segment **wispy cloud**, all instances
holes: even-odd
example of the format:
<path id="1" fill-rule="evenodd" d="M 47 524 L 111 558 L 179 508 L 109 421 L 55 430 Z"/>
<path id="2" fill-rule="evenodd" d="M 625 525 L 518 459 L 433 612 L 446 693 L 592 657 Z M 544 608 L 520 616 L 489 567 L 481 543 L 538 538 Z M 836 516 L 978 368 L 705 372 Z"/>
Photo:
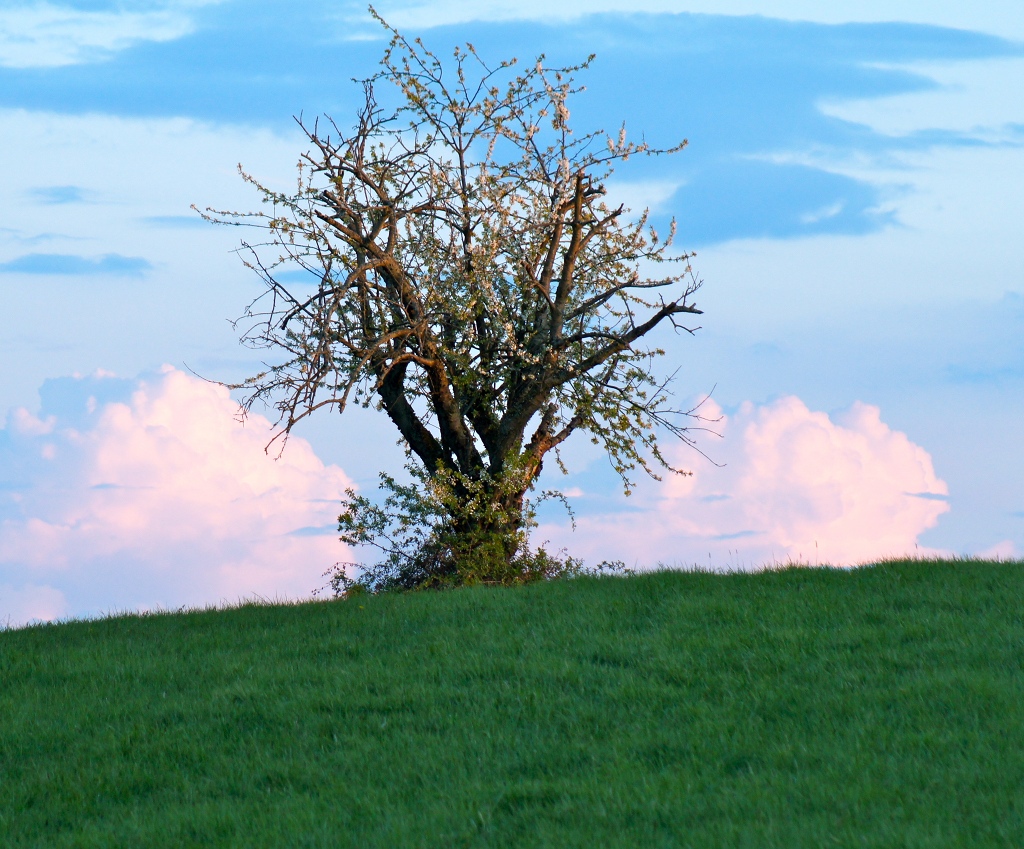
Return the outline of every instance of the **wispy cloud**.
<path id="1" fill-rule="evenodd" d="M 4 263 L 0 263 L 0 273 L 15 273 L 39 275 L 80 276 L 101 275 L 126 276 L 139 276 L 152 269 L 152 265 L 144 258 L 110 254 L 94 258 L 65 254 L 32 253 L 21 256 Z"/>
<path id="2" fill-rule="evenodd" d="M 400 26 L 434 27 L 474 21 L 545 20 L 572 20 L 603 12 L 652 13 L 699 13 L 736 16 L 760 16 L 832 24 L 852 22 L 901 21 L 989 32 L 1007 37 L 1024 36 L 1024 21 L 1020 20 L 1018 0 L 989 0 L 985 5 L 947 2 L 922 3 L 918 0 L 835 0 L 826 4 L 813 0 L 565 0 L 556 4 L 545 0 L 479 0 L 473 3 L 450 0 L 381 0 L 375 5 L 389 21 Z"/>
<path id="3" fill-rule="evenodd" d="M 616 128 L 627 117 L 629 132 L 661 147 L 690 137 L 691 148 L 674 159 L 635 160 L 607 187 L 637 211 L 649 205 L 660 228 L 674 212 L 679 220 L 680 246 L 695 248 L 740 238 L 788 238 L 837 233 L 859 235 L 885 229 L 894 217 L 878 210 L 892 179 L 871 179 L 835 167 L 848 159 L 971 140 L 971 135 L 930 132 L 897 136 L 823 108 L 822 104 L 864 103 L 942 88 L 956 76 L 931 77 L 932 64 L 1019 55 L 1019 45 L 966 31 L 888 23 L 840 27 L 756 17 L 682 14 L 591 14 L 602 9 L 624 11 L 625 3 L 609 2 L 597 7 L 581 4 L 558 8 L 583 17 L 578 21 L 522 22 L 551 12 L 552 5 L 397 3 L 390 7 L 407 26 L 434 27 L 450 13 L 465 24 L 429 39 L 437 45 L 469 39 L 489 58 L 548 54 L 553 62 L 576 61 L 595 50 L 599 57 L 585 79 L 588 91 L 573 108 L 580 126 Z M 0 103 L 36 111 L 190 117 L 214 121 L 256 122 L 291 130 L 291 115 L 325 112 L 344 119 L 354 91 L 336 81 L 372 72 L 379 60 L 381 44 L 338 43 L 361 25 L 340 21 L 355 8 L 313 0 L 298 15 L 281 0 L 256 4 L 231 2 L 199 14 L 180 5 L 158 7 L 168 14 L 195 16 L 196 32 L 141 51 L 124 51 L 107 62 L 34 73 L 0 69 Z M 645 6 L 649 11 L 681 11 L 669 0 Z M 329 65 L 337 71 L 327 78 L 315 69 Z M 520 21 L 494 23 L 511 15 Z M 799 157 L 786 163 L 773 156 Z"/>
<path id="4" fill-rule="evenodd" d="M 65 233 L 47 232 L 38 232 L 30 235 L 22 229 L 16 228 L 0 227 L 0 240 L 14 242 L 23 245 L 34 245 L 42 242 L 58 240 L 63 241 L 74 241 L 84 238 L 79 236 L 70 235 Z"/>
<path id="5" fill-rule="evenodd" d="M 1024 106 L 1019 95 L 1024 79 L 1024 58 L 1017 56 L 983 58 L 952 63 L 945 61 L 909 62 L 902 69 L 930 79 L 937 83 L 931 89 L 915 92 L 897 92 L 885 97 L 837 99 L 824 99 L 819 105 L 822 113 L 870 128 L 874 132 L 891 138 L 912 141 L 915 136 L 928 143 L 928 135 L 943 133 L 952 141 L 998 144 L 1021 144 L 1020 125 L 1024 118 Z M 875 65 L 886 71 L 900 71 L 899 65 Z"/>
<path id="6" fill-rule="evenodd" d="M 910 497 L 919 498 L 930 500 L 941 501 L 945 502 L 949 501 L 949 497 L 946 493 L 924 492 L 907 492 L 906 495 Z"/>
<path id="7" fill-rule="evenodd" d="M 149 216 L 143 218 L 142 222 L 150 226 L 174 229 L 203 229 L 208 228 L 212 225 L 197 215 L 171 215 Z"/>
<path id="8" fill-rule="evenodd" d="M 35 187 L 28 190 L 28 195 L 34 200 L 43 204 L 58 205 L 85 202 L 88 198 L 88 192 L 83 187 L 72 185 L 61 185 L 57 186 Z"/>
<path id="9" fill-rule="evenodd" d="M 22 4 L 0 10 L 0 66 L 12 68 L 36 68 L 57 67 L 99 61 L 138 43 L 148 41 L 162 42 L 177 39 L 193 31 L 193 22 L 184 12 L 171 9 L 137 12 L 122 10 L 100 11 L 84 10 L 43 2 Z"/>

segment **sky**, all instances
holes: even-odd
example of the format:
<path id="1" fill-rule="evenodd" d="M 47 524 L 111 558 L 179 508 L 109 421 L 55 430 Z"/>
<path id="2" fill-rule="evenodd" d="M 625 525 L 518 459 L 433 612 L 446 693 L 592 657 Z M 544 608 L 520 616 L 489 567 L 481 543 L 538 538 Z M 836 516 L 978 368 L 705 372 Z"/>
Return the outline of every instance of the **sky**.
<path id="1" fill-rule="evenodd" d="M 569 493 L 576 524 L 553 505 L 543 505 L 535 540 L 595 562 L 744 569 L 785 562 L 849 565 L 902 554 L 1024 556 L 1024 148 L 1024 2 L 880 2 L 600 0 L 593 2 L 394 2 L 376 6 L 388 20 L 441 53 L 469 40 L 485 55 L 570 63 L 597 54 L 571 115 L 577 128 L 620 127 L 659 146 L 689 139 L 687 150 L 668 159 L 632 161 L 609 182 L 611 196 L 663 223 L 678 220 L 678 245 L 697 252 L 703 327 L 695 336 L 658 335 L 682 405 L 705 398 L 710 431 L 696 434 L 700 452 L 668 442 L 667 453 L 693 476 L 641 481 L 627 499 L 606 459 L 582 435 L 565 446 L 568 477 L 547 469 L 541 485 Z M 367 557 L 336 540 L 337 507 L 348 486 L 373 494 L 378 471 L 399 471 L 403 457 L 388 422 L 362 410 L 310 418 L 279 456 L 264 451 L 272 426 L 258 410 L 243 423 L 221 382 L 244 378 L 259 364 L 230 326 L 261 286 L 237 257 L 238 231 L 205 225 L 189 207 L 253 209 L 258 200 L 237 176 L 239 163 L 266 183 L 288 190 L 303 146 L 293 115 L 353 117 L 359 91 L 349 80 L 373 73 L 385 42 L 361 3 L 218 0 L 86 0 L 42 3 L 0 0 L 0 280 L 6 319 L 0 335 L 0 626 L 121 611 L 309 597 L 333 564 Z"/>

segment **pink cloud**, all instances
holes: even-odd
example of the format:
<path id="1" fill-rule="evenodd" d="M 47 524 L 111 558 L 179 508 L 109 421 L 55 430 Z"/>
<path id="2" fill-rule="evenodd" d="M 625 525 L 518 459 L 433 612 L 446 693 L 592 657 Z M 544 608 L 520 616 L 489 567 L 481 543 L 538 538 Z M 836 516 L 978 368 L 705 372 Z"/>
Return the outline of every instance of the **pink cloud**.
<path id="1" fill-rule="evenodd" d="M 588 559 L 620 558 L 628 563 L 754 567 L 787 560 L 845 565 L 915 552 L 919 535 L 936 524 L 940 515 L 949 509 L 947 485 L 936 476 L 930 455 L 905 435 L 886 426 L 878 408 L 858 402 L 834 420 L 824 413 L 812 411 L 797 397 L 786 397 L 765 406 L 743 405 L 734 417 L 723 417 L 717 428 L 724 438 L 707 446 L 712 457 L 724 466 L 716 467 L 689 452 L 679 451 L 674 461 L 695 471 L 693 477 L 670 477 L 662 485 L 645 486 L 639 500 L 643 512 L 581 519 L 577 534 L 546 533 L 574 552 L 585 546 Z"/>
<path id="2" fill-rule="evenodd" d="M 236 418 L 237 406 L 226 390 L 166 366 L 159 374 L 137 381 L 125 400 L 96 401 L 111 378 L 101 375 L 80 380 L 72 389 L 97 390 L 76 414 L 35 416 L 22 409 L 10 413 L 5 433 L 8 456 L 17 460 L 18 477 L 7 484 L 0 510 L 0 586 L 0 620 L 93 614 L 101 611 L 217 603 L 254 595 L 283 598 L 308 597 L 326 568 L 349 557 L 334 531 L 341 498 L 350 481 L 340 468 L 322 463 L 305 440 L 293 437 L 279 459 L 263 451 L 271 436 L 271 424 L 262 416 L 250 415 L 243 425 Z"/>
<path id="3" fill-rule="evenodd" d="M 8 584 L 0 584 L 0 628 L 17 625 L 32 621 L 50 621 L 66 614 L 68 606 L 67 600 L 62 592 L 52 587 L 43 585 L 32 585 L 17 588 Z"/>
<path id="4" fill-rule="evenodd" d="M 977 552 L 976 556 L 983 559 L 1006 560 L 1010 560 L 1021 559 L 1020 554 L 1015 544 L 1012 540 L 1003 540 L 981 551 Z"/>

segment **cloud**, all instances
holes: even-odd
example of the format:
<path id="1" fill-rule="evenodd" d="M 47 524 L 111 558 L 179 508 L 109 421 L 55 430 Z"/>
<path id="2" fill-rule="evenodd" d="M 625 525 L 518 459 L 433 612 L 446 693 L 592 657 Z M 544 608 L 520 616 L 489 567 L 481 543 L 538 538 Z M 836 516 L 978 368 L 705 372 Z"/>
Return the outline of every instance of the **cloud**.
<path id="1" fill-rule="evenodd" d="M 1006 37 L 1024 37 L 1024 20 L 1017 0 L 991 0 L 983 6 L 942 0 L 923 3 L 918 0 L 839 0 L 824 4 L 816 0 L 569 0 L 556 4 L 540 0 L 485 0 L 471 4 L 452 0 L 385 0 L 375 5 L 389 21 L 398 26 L 432 27 L 479 20 L 571 20 L 602 12 L 657 13 L 698 13 L 736 16 L 758 16 L 832 24 L 852 22 L 902 21 L 989 32 Z"/>
<path id="2" fill-rule="evenodd" d="M 620 181 L 613 178 L 606 185 L 608 204 L 613 207 L 623 204 L 626 208 L 637 214 L 646 209 L 655 213 L 671 212 L 673 199 L 685 181 L 678 179 L 657 179 L 638 181 Z"/>
<path id="3" fill-rule="evenodd" d="M 81 187 L 73 185 L 60 185 L 58 186 L 34 187 L 27 192 L 33 199 L 43 204 L 52 205 L 78 203 L 85 201 L 88 193 Z"/>
<path id="4" fill-rule="evenodd" d="M 211 226 L 210 223 L 196 215 L 187 216 L 183 215 L 158 215 L 142 217 L 141 221 L 150 226 L 173 229 L 207 229 Z"/>
<path id="5" fill-rule="evenodd" d="M 187 16 L 178 11 L 162 10 L 139 12 L 124 11 L 86 11 L 44 2 L 15 6 L 0 10 L 0 67 L 19 68 L 51 68 L 98 61 L 138 43 L 148 41 L 163 42 L 177 39 L 192 32 L 193 24 Z"/>
<path id="6" fill-rule="evenodd" d="M 725 160 L 703 166 L 675 195 L 680 242 L 690 247 L 701 247 L 730 239 L 751 238 L 783 239 L 833 233 L 860 234 L 878 231 L 895 222 L 893 212 L 880 210 L 881 193 L 878 187 L 853 178 L 821 169 L 789 164 L 771 164 L 751 159 Z"/>
<path id="7" fill-rule="evenodd" d="M 1017 560 L 1021 559 L 1020 554 L 1012 540 L 1003 540 L 976 554 L 981 559 L 1007 560 Z"/>
<path id="8" fill-rule="evenodd" d="M 618 558 L 652 565 L 657 562 L 721 566 L 757 567 L 774 561 L 847 565 L 915 552 L 918 537 L 949 509 L 946 484 L 936 476 L 929 453 L 881 421 L 879 408 L 858 402 L 834 420 L 822 412 L 813 412 L 798 398 L 790 396 L 761 407 L 746 402 L 735 415 L 719 421 L 722 443 L 709 446 L 709 453 L 722 467 L 703 462 L 690 477 L 671 477 L 649 497 L 643 514 L 581 518 L 577 534 L 558 539 L 574 550 L 581 540 L 591 559 Z M 679 456 L 676 463 L 692 462 L 693 457 Z"/>
<path id="9" fill-rule="evenodd" d="M 51 621 L 60 617 L 68 608 L 67 600 L 62 592 L 52 587 L 36 585 L 17 588 L 9 584 L 0 584 L 0 628 L 13 627 L 33 621 Z"/>
<path id="10" fill-rule="evenodd" d="M 0 264 L 0 273 L 16 273 L 46 275 L 92 275 L 103 274 L 121 276 L 139 276 L 153 267 L 145 258 L 124 256 L 117 254 L 107 254 L 97 258 L 89 258 L 75 255 L 31 253 Z"/>
<path id="11" fill-rule="evenodd" d="M 689 137 L 693 145 L 682 156 L 656 160 L 634 159 L 617 187 L 637 212 L 650 204 L 660 230 L 672 213 L 679 218 L 680 245 L 693 249 L 737 238 L 789 238 L 830 233 L 861 235 L 887 227 L 893 216 L 879 209 L 895 187 L 891 176 L 880 180 L 843 172 L 845 160 L 975 140 L 969 133 L 931 132 L 896 137 L 821 111 L 823 104 L 863 103 L 942 87 L 929 69 L 974 59 L 1019 55 L 1020 47 L 990 36 L 896 23 L 836 27 L 757 17 L 678 14 L 678 5 L 667 1 L 646 6 L 664 14 L 622 14 L 620 1 L 600 6 L 620 13 L 594 16 L 597 7 L 574 4 L 553 11 L 584 15 L 580 22 L 504 20 L 552 12 L 552 4 L 486 4 L 470 8 L 467 4 L 395 4 L 395 14 L 413 13 L 423 26 L 437 26 L 449 12 L 473 20 L 454 31 L 434 34 L 440 44 L 468 39 L 489 57 L 546 53 L 553 62 L 575 62 L 596 49 L 599 59 L 585 77 L 588 90 L 572 109 L 581 126 L 616 128 L 626 117 L 630 132 L 662 147 Z M 0 105 L 87 115 L 190 116 L 213 122 L 260 123 L 291 133 L 294 113 L 350 115 L 357 89 L 334 80 L 371 73 L 378 65 L 382 43 L 338 45 L 362 25 L 323 0 L 308 5 L 296 16 L 293 6 L 277 0 L 245 7 L 230 2 L 197 14 L 194 34 L 141 50 L 123 51 L 110 61 L 30 73 L 0 69 Z M 115 163 L 146 163 L 146 173 L 129 190 L 144 184 L 147 198 L 159 198 L 154 182 L 180 163 L 194 168 L 197 160 L 176 152 L 161 160 L 148 140 Z M 97 180 L 92 191 L 114 198 L 113 188 Z M 315 70 L 327 64 L 337 71 L 328 77 Z M 80 180 L 82 171 L 53 181 Z M 807 160 L 784 162 L 770 158 L 782 156 Z"/>
<path id="12" fill-rule="evenodd" d="M 1024 106 L 1020 101 L 1019 93 L 1024 81 L 1024 58 L 1017 56 L 955 62 L 912 62 L 905 65 L 905 70 L 934 80 L 938 85 L 924 91 L 896 93 L 889 96 L 869 98 L 827 99 L 818 105 L 824 114 L 868 127 L 874 132 L 895 138 L 910 138 L 916 134 L 942 132 L 952 135 L 963 134 L 981 141 L 1019 145 Z"/>
<path id="13" fill-rule="evenodd" d="M 237 406 L 225 389 L 166 366 L 159 373 L 129 381 L 103 374 L 50 381 L 42 388 L 43 406 L 38 416 L 22 408 L 11 411 L 0 438 L 0 622 L 71 615 L 93 615 L 107 611 L 215 603 L 257 594 L 264 597 L 308 597 L 327 568 L 347 555 L 331 530 L 349 479 L 338 466 L 324 466 L 304 439 L 293 438 L 279 459 L 264 452 L 272 430 L 266 418 L 252 414 L 243 424 L 236 420 Z"/>

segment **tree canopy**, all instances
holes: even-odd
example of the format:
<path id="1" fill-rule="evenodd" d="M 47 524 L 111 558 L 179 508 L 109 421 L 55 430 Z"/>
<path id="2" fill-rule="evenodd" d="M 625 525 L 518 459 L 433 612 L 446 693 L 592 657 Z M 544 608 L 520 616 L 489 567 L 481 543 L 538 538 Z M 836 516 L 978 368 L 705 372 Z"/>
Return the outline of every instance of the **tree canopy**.
<path id="1" fill-rule="evenodd" d="M 254 214 L 207 210 L 209 219 L 258 227 L 266 237 L 242 243 L 248 262 L 266 286 L 240 319 L 243 343 L 269 351 L 264 369 L 241 384 L 246 408 L 263 401 L 277 409 L 281 437 L 317 409 L 374 406 L 392 421 L 407 451 L 411 483 L 381 473 L 387 497 L 382 506 L 350 491 L 339 522 L 343 541 L 378 546 L 385 559 L 364 571 L 363 582 L 372 589 L 529 580 L 565 566 L 559 559 L 529 549 L 527 534 L 533 518 L 528 498 L 550 454 L 579 430 L 603 447 L 629 492 L 631 471 L 671 469 L 658 444 L 659 430 L 692 443 L 686 424 L 696 413 L 672 408 L 667 382 L 656 377 L 652 362 L 664 352 L 643 343 L 653 329 L 668 324 L 692 334 L 688 321 L 701 312 L 692 300 L 700 285 L 686 252 L 673 251 L 674 222 L 667 235 L 658 235 L 645 212 L 637 216 L 606 201 L 606 182 L 616 166 L 632 157 L 675 153 L 687 143 L 660 150 L 605 131 L 573 132 L 569 104 L 592 57 L 573 67 L 550 68 L 542 57 L 525 70 L 513 59 L 489 65 L 469 43 L 446 61 L 378 19 L 391 37 L 376 74 L 360 82 L 363 102 L 353 127 L 345 132 L 333 119 L 298 120 L 311 146 L 300 158 L 297 190 L 280 193 L 243 172 L 267 206 Z M 289 283 L 295 268 L 305 269 L 314 285 Z"/>

